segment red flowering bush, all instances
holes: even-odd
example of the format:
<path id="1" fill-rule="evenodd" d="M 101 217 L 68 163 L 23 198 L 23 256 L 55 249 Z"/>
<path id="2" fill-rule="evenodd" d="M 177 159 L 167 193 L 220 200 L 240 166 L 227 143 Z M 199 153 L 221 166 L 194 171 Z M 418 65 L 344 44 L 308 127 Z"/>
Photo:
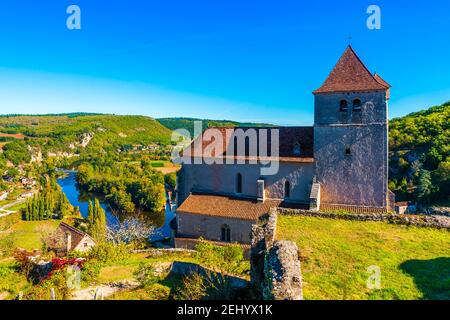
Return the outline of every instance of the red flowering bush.
<path id="1" fill-rule="evenodd" d="M 51 278 L 53 274 L 62 269 L 68 266 L 75 266 L 79 268 L 80 269 L 82 269 L 84 264 L 86 260 L 82 258 L 68 259 L 64 259 L 56 258 L 51 261 L 51 263 L 52 267 L 46 278 L 45 277 L 46 280 Z"/>

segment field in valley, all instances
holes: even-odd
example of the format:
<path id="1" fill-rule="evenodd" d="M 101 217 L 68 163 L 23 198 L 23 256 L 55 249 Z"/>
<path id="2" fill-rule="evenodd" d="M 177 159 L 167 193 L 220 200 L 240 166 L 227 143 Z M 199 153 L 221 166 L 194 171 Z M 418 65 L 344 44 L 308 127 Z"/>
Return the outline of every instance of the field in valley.
<path id="1" fill-rule="evenodd" d="M 377 222 L 360 222 L 303 217 L 278 216 L 277 238 L 291 240 L 297 243 L 300 252 L 304 285 L 304 299 L 450 299 L 450 231 L 400 226 Z M 370 274 L 367 269 L 372 266 L 379 266 L 381 273 L 381 288 L 377 290 L 369 290 L 366 284 Z"/>

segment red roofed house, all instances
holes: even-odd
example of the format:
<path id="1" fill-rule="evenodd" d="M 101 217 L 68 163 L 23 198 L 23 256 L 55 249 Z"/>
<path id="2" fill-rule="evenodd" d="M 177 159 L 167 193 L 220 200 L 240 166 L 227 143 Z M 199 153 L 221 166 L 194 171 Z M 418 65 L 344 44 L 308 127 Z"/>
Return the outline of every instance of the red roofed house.
<path id="1" fill-rule="evenodd" d="M 238 128 L 209 128 L 184 151 L 185 158 L 179 174 L 177 191 L 178 201 L 177 219 L 178 225 L 177 237 L 183 239 L 195 239 L 201 237 L 214 241 L 250 244 L 251 226 L 272 207 L 284 206 L 309 208 L 313 210 L 330 210 L 337 209 L 358 212 L 380 212 L 393 211 L 393 196 L 388 189 L 388 102 L 390 94 L 390 85 L 377 74 L 372 74 L 364 65 L 353 49 L 349 46 L 321 87 L 313 92 L 315 99 L 315 122 L 313 127 Z M 269 174 L 264 174 L 262 169 L 268 166 L 262 161 L 276 161 L 279 169 Z M 263 153 L 263 145 L 269 150 L 279 142 L 276 152 Z M 212 147 L 218 142 L 223 143 L 223 148 Z M 239 149 L 239 140 L 244 147 Z M 276 129 L 278 133 L 272 133 L 271 129 Z"/>

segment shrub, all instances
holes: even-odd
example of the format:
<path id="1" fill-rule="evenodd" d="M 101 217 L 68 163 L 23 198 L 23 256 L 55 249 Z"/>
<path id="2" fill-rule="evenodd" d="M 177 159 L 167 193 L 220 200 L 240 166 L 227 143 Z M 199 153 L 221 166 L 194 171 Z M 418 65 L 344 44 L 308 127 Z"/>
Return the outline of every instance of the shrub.
<path id="1" fill-rule="evenodd" d="M 235 244 L 228 246 L 214 246 L 211 242 L 203 241 L 196 245 L 197 257 L 201 265 L 219 272 L 229 274 L 242 274 L 248 271 L 249 267 L 248 262 L 244 258 L 244 253 L 242 248 L 239 244 Z"/>
<path id="2" fill-rule="evenodd" d="M 49 278 L 34 286 L 23 296 L 23 299 L 28 300 L 51 300 L 51 289 L 55 290 L 55 296 L 56 300 L 67 300 L 71 298 L 72 292 L 74 290 L 67 285 L 67 267 L 59 270 L 53 274 L 51 278 Z"/>
<path id="3" fill-rule="evenodd" d="M 158 282 L 159 278 L 156 276 L 154 267 L 152 265 L 141 263 L 137 269 L 134 273 L 135 279 L 139 282 L 142 287 L 148 287 L 153 285 Z"/>
<path id="4" fill-rule="evenodd" d="M 116 244 L 108 243 L 104 242 L 99 244 L 91 249 L 88 254 L 88 259 L 92 260 L 93 259 L 105 264 L 118 261 L 127 259 L 129 257 L 129 253 L 128 246 L 123 244 Z"/>
<path id="5" fill-rule="evenodd" d="M 88 261 L 84 263 L 83 268 L 81 271 L 81 282 L 87 285 L 89 285 L 93 283 L 96 283 L 101 270 L 103 266 L 101 262 L 95 261 Z"/>
<path id="6" fill-rule="evenodd" d="M 236 292 L 231 284 L 230 280 L 220 274 L 213 272 L 208 272 L 203 275 L 198 273 L 194 273 L 184 278 L 181 286 L 176 289 L 173 298 L 177 300 L 234 300 L 236 297 Z"/>
<path id="7" fill-rule="evenodd" d="M 207 295 L 208 287 L 204 278 L 199 273 L 195 273 L 191 275 L 183 278 L 181 286 L 176 288 L 175 292 L 173 295 L 173 299 L 178 300 L 200 300 L 204 299 Z"/>

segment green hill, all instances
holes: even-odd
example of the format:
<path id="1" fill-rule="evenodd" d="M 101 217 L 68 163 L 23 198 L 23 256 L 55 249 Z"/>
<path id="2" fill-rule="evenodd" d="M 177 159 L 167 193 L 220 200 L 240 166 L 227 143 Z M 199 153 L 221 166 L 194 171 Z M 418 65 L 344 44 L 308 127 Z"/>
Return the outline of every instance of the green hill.
<path id="1" fill-rule="evenodd" d="M 0 117 L 0 133 L 20 136 L 24 135 L 24 141 L 14 141 L 4 146 L 8 155 L 8 150 L 24 149 L 22 144 L 40 148 L 43 153 L 50 152 L 80 152 L 86 149 L 86 151 L 98 152 L 102 149 L 113 150 L 125 145 L 147 145 L 156 144 L 167 145 L 171 143 L 171 131 L 152 118 L 143 116 L 90 115 L 86 114 L 67 114 L 65 115 L 30 116 L 6 116 Z M 90 141 L 85 147 L 83 141 Z"/>
<path id="2" fill-rule="evenodd" d="M 206 119 L 184 118 L 161 118 L 156 120 L 166 127 L 172 130 L 185 129 L 189 131 L 192 137 L 194 134 L 194 121 L 201 121 L 203 125 L 202 130 L 212 127 L 252 127 L 273 126 L 268 124 L 250 123 L 245 123 L 227 120 L 214 120 Z"/>
<path id="3" fill-rule="evenodd" d="M 398 200 L 417 200 L 425 204 L 449 201 L 450 179 L 450 101 L 442 105 L 430 108 L 430 109 L 410 114 L 404 117 L 392 120 L 390 124 L 390 189 L 395 192 Z"/>

